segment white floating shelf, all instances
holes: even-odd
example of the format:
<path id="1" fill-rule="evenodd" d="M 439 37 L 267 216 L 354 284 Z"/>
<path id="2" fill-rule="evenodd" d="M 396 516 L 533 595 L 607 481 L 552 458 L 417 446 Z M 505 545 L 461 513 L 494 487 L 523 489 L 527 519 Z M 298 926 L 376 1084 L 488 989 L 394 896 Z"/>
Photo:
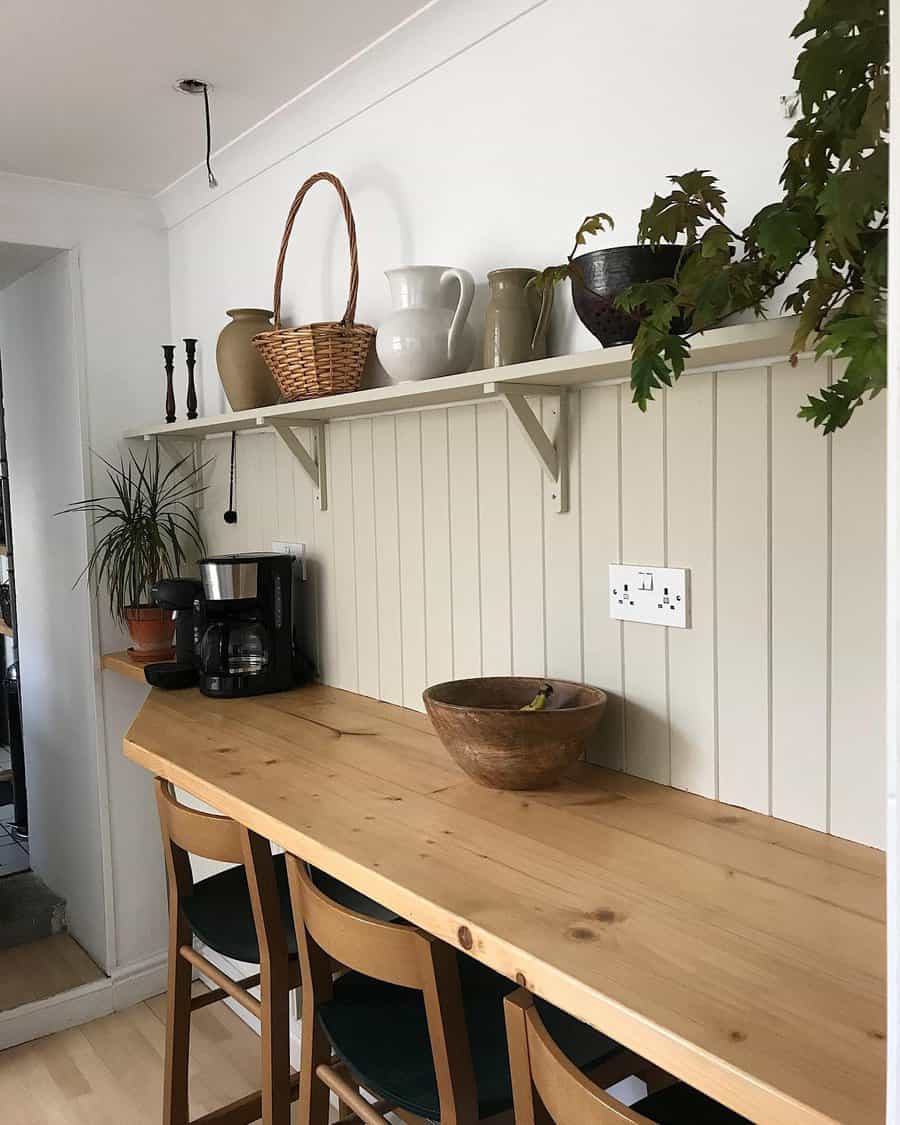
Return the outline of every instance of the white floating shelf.
<path id="1" fill-rule="evenodd" d="M 168 424 L 163 423 L 126 432 L 126 439 L 157 439 L 196 442 L 221 434 L 271 427 L 278 433 L 313 480 L 321 506 L 326 504 L 323 428 L 328 421 L 495 399 L 504 401 L 512 417 L 520 425 L 555 488 L 553 496 L 560 511 L 568 510 L 568 454 L 564 404 L 566 390 L 630 379 L 631 349 L 626 345 L 497 368 L 242 411 Z M 693 338 L 686 373 L 784 360 L 790 353 L 797 317 L 783 317 L 714 329 Z M 524 396 L 559 396 L 561 407 L 557 412 L 557 434 L 547 435 Z M 315 454 L 309 452 L 292 432 L 299 427 L 314 431 Z"/>
<path id="2" fill-rule="evenodd" d="M 126 438 L 161 437 L 191 439 L 278 423 L 299 426 L 324 421 L 481 400 L 485 397 L 485 387 L 491 387 L 490 395 L 498 395 L 505 384 L 536 385 L 536 394 L 543 387 L 575 387 L 630 378 L 630 345 L 607 349 L 601 349 L 492 369 L 308 400 L 168 424 L 162 423 L 127 432 Z M 715 329 L 694 338 L 687 370 L 755 362 L 766 359 L 784 359 L 789 353 L 797 318 L 786 317 Z"/>

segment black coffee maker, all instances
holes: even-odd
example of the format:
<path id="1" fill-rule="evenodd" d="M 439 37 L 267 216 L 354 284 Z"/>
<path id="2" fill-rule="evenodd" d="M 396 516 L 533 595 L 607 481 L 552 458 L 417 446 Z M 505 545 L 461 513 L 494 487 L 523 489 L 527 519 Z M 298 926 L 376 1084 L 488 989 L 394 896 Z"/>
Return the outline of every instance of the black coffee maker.
<path id="1" fill-rule="evenodd" d="M 295 684 L 292 604 L 293 560 L 288 554 L 238 554 L 200 559 L 199 566 L 202 584 L 202 596 L 195 607 L 195 636 L 199 675 L 199 688 L 204 695 L 219 697 L 248 696 L 289 689 Z"/>
<path id="2" fill-rule="evenodd" d="M 162 609 L 171 610 L 175 623 L 175 661 L 146 664 L 144 669 L 145 678 L 150 685 L 167 689 L 175 689 L 196 686 L 198 679 L 195 633 L 195 609 L 198 604 L 202 589 L 201 583 L 196 579 L 175 577 L 161 580 L 151 587 L 151 596 L 154 603 Z"/>

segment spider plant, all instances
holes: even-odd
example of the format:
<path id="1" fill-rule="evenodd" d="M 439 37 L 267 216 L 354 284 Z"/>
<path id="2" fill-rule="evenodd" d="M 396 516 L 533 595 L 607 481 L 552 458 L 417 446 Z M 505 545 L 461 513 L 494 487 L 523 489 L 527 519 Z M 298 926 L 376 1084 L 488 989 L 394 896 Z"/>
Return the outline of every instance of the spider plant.
<path id="1" fill-rule="evenodd" d="M 189 456 L 181 459 L 165 472 L 161 469 L 159 449 L 156 444 L 152 453 L 148 449 L 140 461 L 132 451 L 116 465 L 102 457 L 113 494 L 70 503 L 62 512 L 92 515 L 97 539 L 85 568 L 76 580 L 76 585 L 85 575 L 97 591 L 106 584 L 111 615 L 120 623 L 128 624 L 129 611 L 150 605 L 150 589 L 160 578 L 178 575 L 189 551 L 205 552 L 205 545 L 192 500 L 205 489 L 200 476 L 205 465 L 185 469 Z"/>

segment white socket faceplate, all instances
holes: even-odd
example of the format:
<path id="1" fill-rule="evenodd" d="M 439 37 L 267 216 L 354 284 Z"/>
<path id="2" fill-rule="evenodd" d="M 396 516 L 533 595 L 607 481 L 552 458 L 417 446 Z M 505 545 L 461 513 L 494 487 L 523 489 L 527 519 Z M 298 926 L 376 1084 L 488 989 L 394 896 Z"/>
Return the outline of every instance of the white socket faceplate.
<path id="1" fill-rule="evenodd" d="M 690 628 L 690 570 L 684 569 L 638 565 L 610 564 L 609 569 L 609 594 L 610 616 L 615 619 L 680 628 Z"/>

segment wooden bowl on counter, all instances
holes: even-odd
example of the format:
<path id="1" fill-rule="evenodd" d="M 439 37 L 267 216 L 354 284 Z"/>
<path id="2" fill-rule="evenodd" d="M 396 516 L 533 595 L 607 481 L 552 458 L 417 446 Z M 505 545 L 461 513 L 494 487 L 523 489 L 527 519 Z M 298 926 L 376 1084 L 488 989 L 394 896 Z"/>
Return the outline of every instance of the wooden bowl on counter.
<path id="1" fill-rule="evenodd" d="M 584 750 L 586 739 L 599 724 L 606 705 L 606 695 L 601 690 L 575 682 L 524 677 L 490 677 L 450 681 L 427 688 L 422 697 L 437 734 L 453 760 L 473 779 L 488 787 L 507 790 L 540 789 L 553 784 Z M 553 689 L 544 710 L 523 710 L 548 683 Z"/>

